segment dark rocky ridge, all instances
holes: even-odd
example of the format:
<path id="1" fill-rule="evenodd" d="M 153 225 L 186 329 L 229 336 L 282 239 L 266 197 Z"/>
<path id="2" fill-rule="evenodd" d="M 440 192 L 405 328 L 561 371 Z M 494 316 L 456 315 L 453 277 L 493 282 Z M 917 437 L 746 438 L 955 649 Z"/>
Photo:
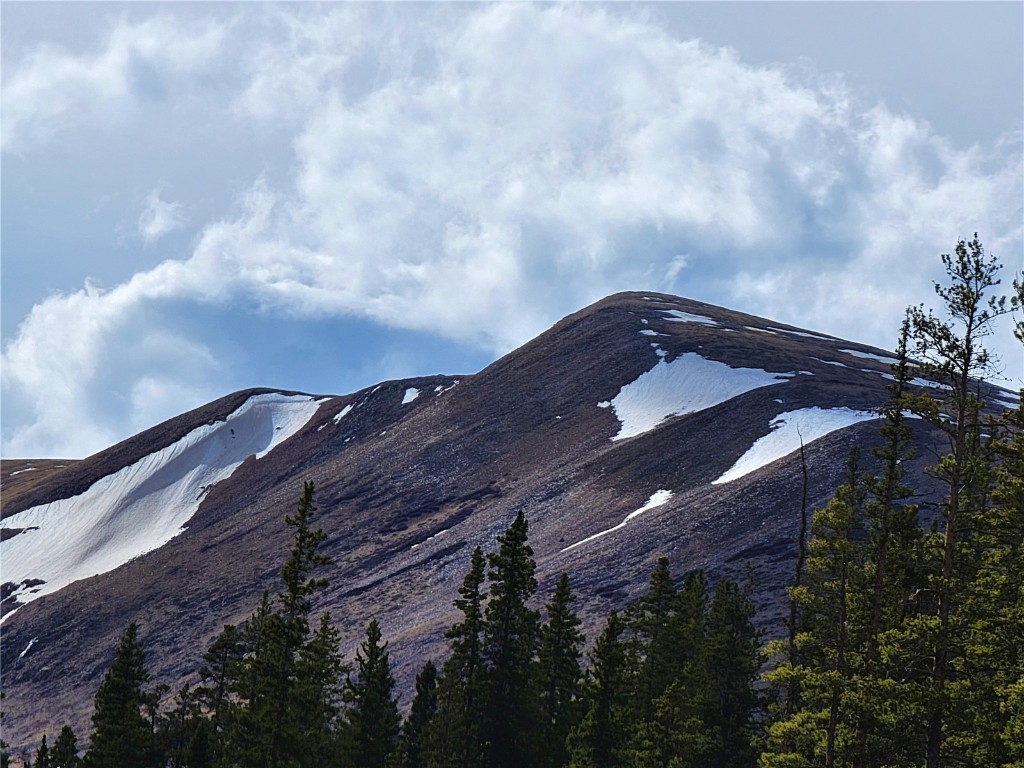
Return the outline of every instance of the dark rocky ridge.
<path id="1" fill-rule="evenodd" d="M 443 630 L 456 618 L 451 604 L 473 546 L 489 547 L 519 509 L 527 511 L 541 586 L 536 603 L 544 603 L 560 571 L 569 571 L 589 638 L 608 609 L 639 594 L 658 556 L 668 555 L 675 575 L 703 566 L 713 575 L 755 573 L 762 622 L 771 629 L 781 616 L 780 594 L 793 568 L 801 472 L 793 455 L 729 484 L 710 485 L 761 436 L 778 413 L 811 406 L 871 409 L 884 402 L 887 364 L 838 352 L 846 348 L 885 356 L 885 351 L 816 335 L 736 312 L 660 294 L 617 294 L 564 319 L 537 338 L 473 376 L 423 378 L 392 382 L 324 402 L 303 429 L 259 461 L 251 457 L 208 493 L 183 535 L 111 572 L 85 580 L 22 607 L 4 623 L 0 657 L 6 701 L 5 738 L 16 745 L 56 731 L 65 720 L 87 735 L 91 699 L 127 622 L 138 621 L 154 677 L 177 690 L 223 623 L 243 621 L 264 589 L 277 590 L 277 572 L 289 544 L 283 516 L 293 508 L 303 480 L 315 481 L 331 582 L 316 608 L 331 611 L 353 652 L 368 618 L 377 617 L 389 641 L 400 687 L 404 691 L 424 658 L 444 655 Z M 641 436 L 612 442 L 620 424 L 611 409 L 595 407 L 659 362 L 654 340 L 671 360 L 690 351 L 735 367 L 804 373 L 690 415 L 674 417 Z M 51 470 L 32 485 L 4 487 L 4 515 L 74 493 L 211 420 L 222 419 L 256 391 L 250 389 L 189 412 L 80 462 Z M 878 424 L 865 421 L 807 445 L 811 505 L 823 504 L 841 478 L 850 444 L 872 445 Z M 673 498 L 613 533 L 566 552 L 563 548 L 620 522 L 659 489 L 672 489 Z M 666 309 L 712 317 L 718 326 L 670 321 Z M 916 473 L 939 446 L 922 430 Z M 422 396 L 403 407 L 402 394 L 407 387 L 421 388 Z M 337 425 L 333 418 L 348 404 L 354 407 Z"/>

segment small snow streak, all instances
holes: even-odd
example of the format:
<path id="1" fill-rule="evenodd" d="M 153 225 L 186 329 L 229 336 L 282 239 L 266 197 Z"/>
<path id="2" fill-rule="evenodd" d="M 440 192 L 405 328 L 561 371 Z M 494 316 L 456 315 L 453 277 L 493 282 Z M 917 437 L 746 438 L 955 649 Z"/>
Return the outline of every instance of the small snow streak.
<path id="1" fill-rule="evenodd" d="M 834 431 L 848 427 L 859 422 L 878 418 L 878 414 L 846 408 L 823 409 L 812 407 L 780 414 L 770 422 L 771 433 L 758 439 L 735 464 L 711 484 L 724 484 L 740 478 L 798 450 L 802 441 L 805 445 Z"/>
<path id="2" fill-rule="evenodd" d="M 409 388 L 405 390 L 405 392 L 402 401 L 402 405 L 408 404 L 412 402 L 419 396 L 420 392 L 419 388 Z"/>
<path id="3" fill-rule="evenodd" d="M 341 419 L 345 417 L 352 410 L 354 406 L 352 404 L 348 404 L 337 414 L 333 418 L 333 422 L 336 424 L 340 423 Z"/>
<path id="4" fill-rule="evenodd" d="M 617 525 L 593 535 L 562 549 L 561 552 L 563 553 L 601 537 L 607 534 L 622 528 L 633 519 L 653 508 L 663 505 L 671 498 L 672 494 L 671 490 L 660 489 L 654 493 L 642 507 L 630 513 Z"/>
<path id="5" fill-rule="evenodd" d="M 26 656 L 35 643 L 36 643 L 38 639 L 37 637 L 31 639 L 25 649 L 19 654 L 18 658 L 19 660 Z"/>
<path id="6" fill-rule="evenodd" d="M 839 349 L 838 352 L 859 358 L 875 360 L 883 363 L 890 364 L 898 362 L 895 358 L 849 349 Z"/>
<path id="7" fill-rule="evenodd" d="M 688 313 L 678 310 L 660 310 L 668 316 L 668 322 L 675 322 L 692 323 L 710 326 L 716 326 L 720 325 L 717 321 L 705 316 Z"/>

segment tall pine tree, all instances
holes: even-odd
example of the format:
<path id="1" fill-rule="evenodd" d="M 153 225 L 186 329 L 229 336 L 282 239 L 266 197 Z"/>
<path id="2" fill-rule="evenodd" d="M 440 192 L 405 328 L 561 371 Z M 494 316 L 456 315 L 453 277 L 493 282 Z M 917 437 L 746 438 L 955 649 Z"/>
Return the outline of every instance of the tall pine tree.
<path id="1" fill-rule="evenodd" d="M 135 623 L 130 623 L 120 640 L 115 658 L 94 698 L 93 731 L 89 749 L 84 757 L 87 768 L 125 768 L 129 766 L 144 768 L 155 764 L 151 751 L 152 731 L 149 720 L 141 713 L 147 697 L 143 686 L 151 679 L 145 667 L 144 652 Z"/>

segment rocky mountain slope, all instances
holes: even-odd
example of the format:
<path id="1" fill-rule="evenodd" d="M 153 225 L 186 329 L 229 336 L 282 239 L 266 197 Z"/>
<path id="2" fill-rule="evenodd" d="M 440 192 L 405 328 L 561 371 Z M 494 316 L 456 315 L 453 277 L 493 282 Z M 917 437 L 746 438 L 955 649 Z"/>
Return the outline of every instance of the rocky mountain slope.
<path id="1" fill-rule="evenodd" d="M 850 444 L 872 445 L 890 368 L 887 352 L 660 293 L 615 295 L 573 315 L 477 374 L 391 381 L 344 397 L 254 390 L 232 394 L 78 462 L 3 461 L 0 659 L 6 696 L 5 738 L 17 745 L 68 722 L 87 735 L 91 701 L 126 623 L 137 620 L 155 679 L 178 688 L 224 623 L 244 620 L 264 589 L 274 590 L 290 537 L 282 518 L 293 509 L 304 479 L 315 481 L 330 584 L 316 608 L 331 611 L 353 652 L 368 618 L 378 618 L 390 643 L 396 675 L 404 688 L 424 658 L 444 654 L 443 630 L 456 618 L 451 603 L 475 545 L 489 549 L 520 508 L 528 514 L 543 604 L 562 570 L 570 574 L 589 638 L 608 609 L 639 594 L 658 556 L 667 555 L 677 576 L 694 567 L 739 576 L 752 569 L 764 626 L 779 627 L 782 588 L 792 573 L 801 486 L 800 442 L 805 443 L 811 505 L 823 503 L 840 480 Z M 915 473 L 940 449 L 935 436 L 920 428 Z M 1016 398 L 996 390 L 996 407 L 1013 407 Z"/>

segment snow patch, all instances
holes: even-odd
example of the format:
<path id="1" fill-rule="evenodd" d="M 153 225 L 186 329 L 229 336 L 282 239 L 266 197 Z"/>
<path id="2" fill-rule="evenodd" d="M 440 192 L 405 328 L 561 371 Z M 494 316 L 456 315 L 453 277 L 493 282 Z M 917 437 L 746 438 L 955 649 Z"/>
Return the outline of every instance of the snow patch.
<path id="1" fill-rule="evenodd" d="M 430 536 L 422 542 L 415 544 L 411 545 L 410 549 L 414 550 L 430 542 L 448 532 L 451 529 L 443 529 L 434 534 Z"/>
<path id="2" fill-rule="evenodd" d="M 341 419 L 345 417 L 348 413 L 352 411 L 354 406 L 350 403 L 343 408 L 340 412 L 333 417 L 333 422 L 336 424 L 340 423 Z"/>
<path id="3" fill-rule="evenodd" d="M 719 326 L 718 322 L 708 317 L 689 313 L 678 310 L 659 310 L 670 317 L 666 318 L 669 322 L 675 322 L 692 323 L 710 326 Z"/>
<path id="4" fill-rule="evenodd" d="M 745 329 L 748 330 L 771 335 L 777 335 L 775 331 L 770 330 L 751 326 L 744 326 Z"/>
<path id="5" fill-rule="evenodd" d="M 621 529 L 630 521 L 643 513 L 666 503 L 672 497 L 672 491 L 661 489 L 652 494 L 648 501 L 640 508 L 630 513 L 617 525 L 593 535 L 562 549 L 561 552 L 565 552 L 594 540 L 614 531 Z"/>
<path id="6" fill-rule="evenodd" d="M 936 382 L 918 377 L 916 377 L 908 381 L 908 384 L 919 387 L 926 387 L 949 390 L 953 388 L 949 385 Z M 860 369 L 864 372 L 873 373 L 877 374 L 893 382 L 896 378 L 890 373 L 875 371 L 868 369 Z"/>
<path id="7" fill-rule="evenodd" d="M 2 527 L 27 529 L 0 544 L 4 581 L 20 583 L 31 578 L 46 582 L 30 596 L 20 596 L 23 603 L 56 591 L 73 582 L 110 571 L 139 556 L 160 547 L 182 532 L 209 488 L 228 477 L 248 456 L 263 457 L 298 431 L 310 420 L 322 402 L 308 396 L 271 393 L 251 397 L 223 421 L 198 427 L 174 443 L 100 479 L 80 495 L 27 509 L 4 520 Z"/>
<path id="8" fill-rule="evenodd" d="M 859 422 L 878 418 L 878 413 L 842 408 L 825 409 L 810 407 L 780 414 L 770 422 L 772 431 L 767 435 L 758 439 L 735 464 L 711 484 L 724 484 L 742 477 L 798 450 L 802 441 L 805 445 L 834 431 L 848 427 Z"/>
<path id="9" fill-rule="evenodd" d="M 769 327 L 772 332 L 778 332 L 785 333 L 790 335 L 814 339 L 829 341 L 835 341 L 836 338 L 813 333 L 797 331 L 774 327 Z"/>
<path id="10" fill-rule="evenodd" d="M 653 330 L 645 329 L 638 332 L 642 335 L 649 336 L 658 336 L 665 335 Z"/>
<path id="11" fill-rule="evenodd" d="M 26 656 L 35 643 L 37 642 L 38 638 L 34 636 L 29 642 L 25 649 L 19 654 L 18 658 L 19 660 Z"/>
<path id="12" fill-rule="evenodd" d="M 417 388 L 411 388 L 406 389 L 404 393 L 402 401 L 402 405 L 408 404 L 414 401 L 420 394 L 420 390 Z"/>
<path id="13" fill-rule="evenodd" d="M 843 367 L 850 367 L 840 362 L 821 359 L 822 358 L 811 357 L 812 360 L 828 365 Z"/>
<path id="14" fill-rule="evenodd" d="M 37 467 L 31 466 L 20 470 L 14 471 L 8 475 L 12 477 L 23 473 L 37 470 Z"/>
<path id="15" fill-rule="evenodd" d="M 875 360 L 884 363 L 889 364 L 898 363 L 897 359 L 888 356 L 884 356 L 848 349 L 838 349 L 839 352 L 858 358 Z"/>
<path id="16" fill-rule="evenodd" d="M 669 417 L 697 412 L 712 407 L 749 391 L 770 385 L 784 383 L 793 373 L 770 373 L 761 369 L 733 368 L 723 363 L 704 358 L 695 353 L 684 353 L 668 363 L 663 357 L 654 367 L 623 387 L 610 404 L 621 424 L 620 430 L 611 440 L 618 440 L 636 436 L 652 430 Z"/>

